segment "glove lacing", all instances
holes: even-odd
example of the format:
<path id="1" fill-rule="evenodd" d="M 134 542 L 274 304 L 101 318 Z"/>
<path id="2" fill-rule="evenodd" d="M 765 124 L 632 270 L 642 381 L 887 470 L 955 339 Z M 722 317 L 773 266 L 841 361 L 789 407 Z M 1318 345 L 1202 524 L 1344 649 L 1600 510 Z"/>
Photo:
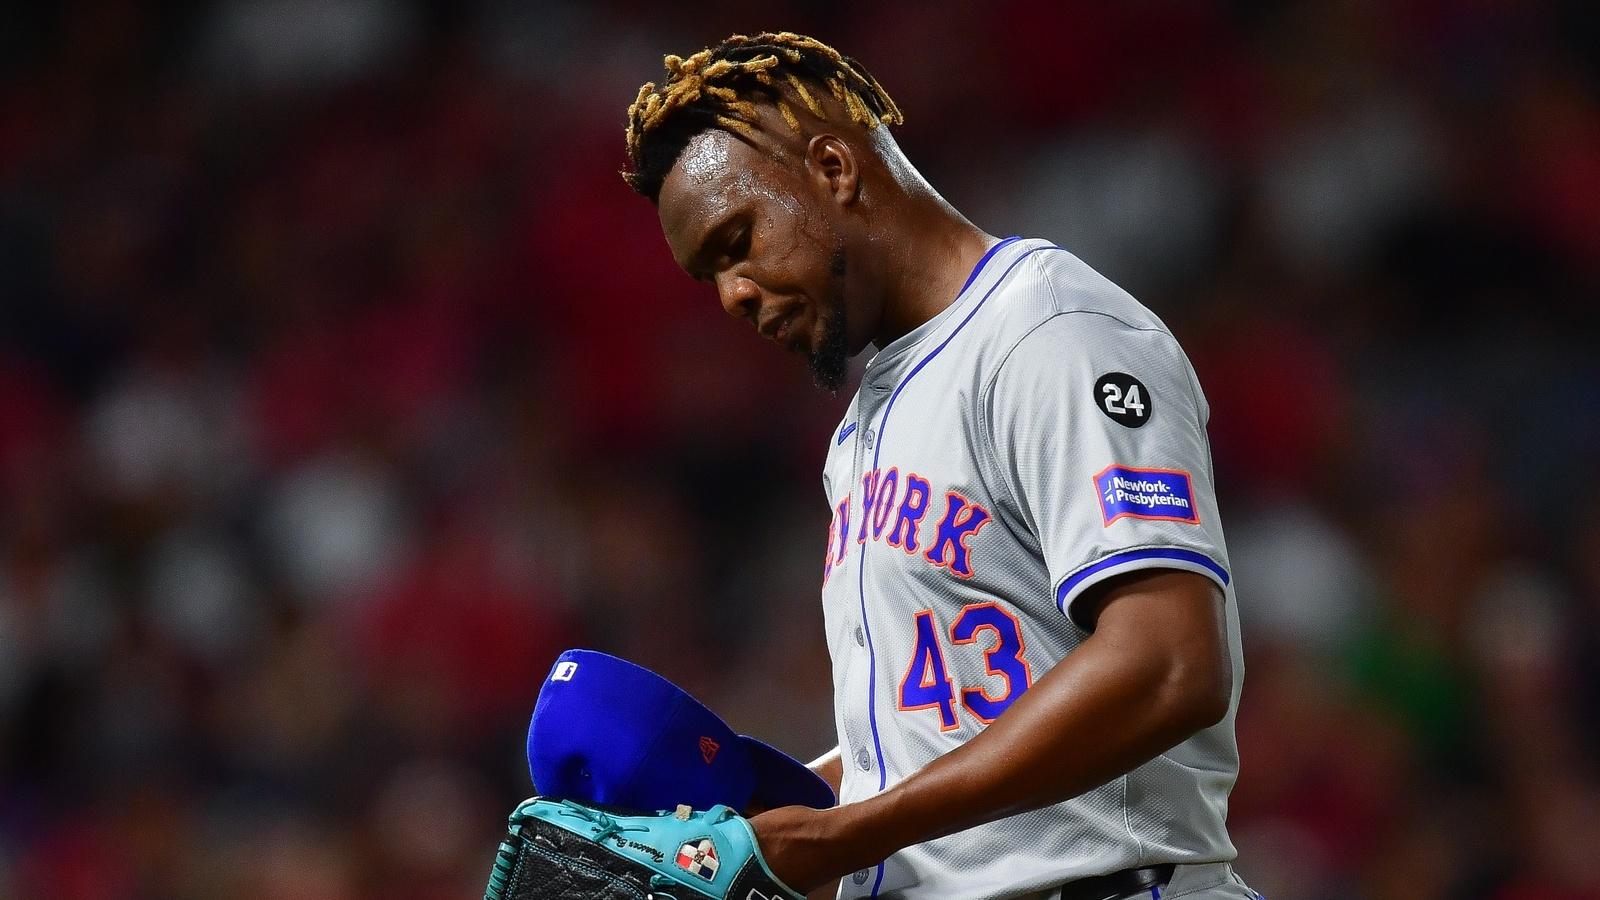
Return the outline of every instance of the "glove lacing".
<path id="1" fill-rule="evenodd" d="M 596 826 L 592 838 L 595 842 L 602 842 L 607 838 L 624 832 L 643 831 L 651 830 L 645 826 L 630 826 L 619 823 L 612 817 L 600 811 L 569 800 L 562 800 L 561 805 L 565 808 L 560 814 L 570 815 L 585 819 Z"/>
<path id="2" fill-rule="evenodd" d="M 652 830 L 648 827 L 640 825 L 624 825 L 611 816 L 599 810 L 568 800 L 562 800 L 562 815 L 569 815 L 584 819 L 596 827 L 591 838 L 598 843 L 610 837 L 627 832 L 646 832 Z M 679 886 L 672 878 L 658 874 L 651 874 L 648 887 L 653 891 Z M 730 808 L 723 808 L 711 824 L 721 824 L 737 814 Z M 661 895 L 667 900 L 671 900 L 671 895 Z"/>

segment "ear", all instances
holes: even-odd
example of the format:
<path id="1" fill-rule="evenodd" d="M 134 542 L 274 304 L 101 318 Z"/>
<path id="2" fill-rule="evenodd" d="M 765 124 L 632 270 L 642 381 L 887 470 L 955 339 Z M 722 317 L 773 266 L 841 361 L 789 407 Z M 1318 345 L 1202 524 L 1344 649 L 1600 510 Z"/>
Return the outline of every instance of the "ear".
<path id="1" fill-rule="evenodd" d="M 806 149 L 806 165 L 808 176 L 841 206 L 853 205 L 859 194 L 860 187 L 858 162 L 851 147 L 839 137 L 831 134 L 819 134 L 810 140 Z"/>

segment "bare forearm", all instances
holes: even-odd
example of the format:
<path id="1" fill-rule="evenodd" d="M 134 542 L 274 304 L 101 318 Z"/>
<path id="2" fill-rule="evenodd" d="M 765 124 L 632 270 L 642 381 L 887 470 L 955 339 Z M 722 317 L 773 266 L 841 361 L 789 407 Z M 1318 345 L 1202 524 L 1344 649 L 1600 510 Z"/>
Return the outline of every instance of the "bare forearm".
<path id="1" fill-rule="evenodd" d="M 876 860 L 902 848 L 999 818 L 1069 799 L 1127 772 L 1224 716 L 1232 678 L 1219 629 L 1198 621 L 1184 652 L 1150 653 L 1150 636 L 1135 629 L 1105 629 L 1093 636 L 1038 681 L 984 732 L 917 772 L 886 793 L 838 811 L 870 849 L 862 855 Z M 1208 632 L 1220 640 L 1207 641 Z"/>
<path id="2" fill-rule="evenodd" d="M 842 753 L 840 748 L 836 747 L 809 763 L 808 767 L 830 785 L 837 797 L 840 793 L 842 781 Z"/>
<path id="3" fill-rule="evenodd" d="M 1131 770 L 1211 723 L 1189 712 L 1182 686 L 1165 682 L 1168 676 L 1157 670 L 1144 670 L 1115 657 L 1115 648 L 1087 646 L 1054 669 L 982 734 L 911 776 L 894 789 L 860 804 L 861 819 L 873 824 L 864 831 L 878 838 L 871 856 L 880 857 L 903 847 L 950 834 L 979 824 L 1074 797 Z"/>
<path id="4" fill-rule="evenodd" d="M 1127 576 L 1101 590 L 1096 632 L 1039 679 L 984 731 L 877 797 L 820 811 L 793 806 L 771 811 L 752 821 L 762 847 L 771 850 L 794 885 L 810 888 L 843 874 L 873 865 L 901 849 L 993 820 L 1069 799 L 1129 771 L 1227 715 L 1233 682 L 1221 591 L 1200 575 L 1166 570 Z"/>
<path id="5" fill-rule="evenodd" d="M 841 792 L 843 768 L 841 747 L 836 747 L 809 763 L 807 767 L 824 779 L 832 788 L 837 798 Z M 808 894 L 808 900 L 832 900 L 838 893 L 838 880 L 829 880 Z"/>

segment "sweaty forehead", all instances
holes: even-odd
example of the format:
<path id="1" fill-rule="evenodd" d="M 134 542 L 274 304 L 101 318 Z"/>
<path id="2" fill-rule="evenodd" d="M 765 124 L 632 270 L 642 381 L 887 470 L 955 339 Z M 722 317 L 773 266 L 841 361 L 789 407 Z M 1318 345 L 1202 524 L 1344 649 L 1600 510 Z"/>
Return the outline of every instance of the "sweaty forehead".
<path id="1" fill-rule="evenodd" d="M 720 129 L 709 129 L 691 139 L 663 182 L 658 199 L 658 212 L 664 232 L 676 255 L 691 253 L 706 230 L 738 206 L 755 198 L 778 193 L 778 181 L 783 175 L 781 161 Z"/>
<path id="2" fill-rule="evenodd" d="M 711 129 L 700 133 L 690 140 L 681 154 L 676 166 L 683 178 L 696 185 L 704 185 L 726 175 L 731 169 L 732 144 L 740 143 L 725 131 Z"/>

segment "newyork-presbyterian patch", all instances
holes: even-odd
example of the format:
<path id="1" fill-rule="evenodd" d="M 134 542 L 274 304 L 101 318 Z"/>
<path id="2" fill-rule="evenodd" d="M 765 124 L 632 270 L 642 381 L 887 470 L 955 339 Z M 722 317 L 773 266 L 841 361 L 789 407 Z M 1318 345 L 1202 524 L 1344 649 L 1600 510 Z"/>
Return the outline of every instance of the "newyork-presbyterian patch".
<path id="1" fill-rule="evenodd" d="M 1187 471 L 1138 468 L 1112 464 L 1093 477 L 1104 523 L 1107 527 L 1118 519 L 1127 518 L 1173 521 L 1195 524 L 1199 522 L 1198 510 L 1194 500 L 1191 476 Z"/>

